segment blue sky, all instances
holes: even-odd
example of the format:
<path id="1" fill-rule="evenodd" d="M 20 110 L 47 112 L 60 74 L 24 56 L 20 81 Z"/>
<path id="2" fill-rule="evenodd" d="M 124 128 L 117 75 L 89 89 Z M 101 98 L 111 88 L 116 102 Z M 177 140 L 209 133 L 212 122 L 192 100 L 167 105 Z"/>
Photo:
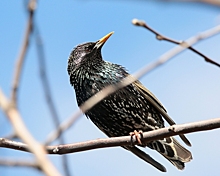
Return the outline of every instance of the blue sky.
<path id="1" fill-rule="evenodd" d="M 145 29 L 131 25 L 132 18 L 143 19 L 154 29 L 169 37 L 180 41 L 220 24 L 219 9 L 195 3 L 167 3 L 147 1 L 77 1 L 40 1 L 35 15 L 35 21 L 39 29 L 44 45 L 48 75 L 52 89 L 52 93 L 60 118 L 64 120 L 71 116 L 77 108 L 74 92 L 70 85 L 66 69 L 68 56 L 74 46 L 89 41 L 95 41 L 111 31 L 115 32 L 102 49 L 102 53 L 105 60 L 123 65 L 132 73 L 147 64 L 155 60 L 162 54 L 176 45 L 163 41 L 158 41 L 153 34 Z M 142 83 L 152 91 L 164 105 L 173 119 L 179 124 L 220 117 L 220 95 L 219 68 L 203 61 L 201 57 L 190 51 L 185 51 L 166 64 L 148 74 L 141 79 Z M 94 176 L 98 175 L 113 176 L 126 175 L 130 176 L 137 175 L 186 175 L 190 176 L 199 175 L 220 175 L 218 162 L 220 154 L 218 138 L 220 134 L 219 130 L 196 133 L 187 135 L 194 147 L 189 148 L 193 155 L 193 160 L 186 165 L 185 171 L 179 171 L 158 153 L 147 148 L 145 151 L 163 164 L 168 169 L 167 173 L 161 173 L 135 156 L 119 147 L 106 149 L 101 149 L 67 155 L 72 174 L 79 176 L 89 175 Z M 34 38 L 32 36 L 30 47 L 27 53 L 19 93 L 19 109 L 26 125 L 36 139 L 43 142 L 48 134 L 54 128 L 51 122 L 51 118 L 45 100 L 39 76 L 39 69 Z M 1 1 L 0 10 L 1 27 L 0 32 L 0 86 L 9 97 L 15 61 L 18 55 L 23 38 L 27 20 L 27 13 L 25 12 L 24 1 L 10 1 Z M 106 137 L 84 115 L 72 128 L 65 132 L 64 136 L 67 143 L 71 143 Z M 220 34 L 195 45 L 195 48 L 220 63 L 219 52 Z M 38 176 L 43 174 L 35 170 L 23 168 L 0 167 L 0 175 L 25 175 Z M 25 158 L 31 158 L 31 154 L 5 149 L 0 149 L 0 157 Z M 10 133 L 11 127 L 4 115 L 0 111 L 0 137 Z M 51 156 L 53 163 L 63 173 L 59 156 Z"/>

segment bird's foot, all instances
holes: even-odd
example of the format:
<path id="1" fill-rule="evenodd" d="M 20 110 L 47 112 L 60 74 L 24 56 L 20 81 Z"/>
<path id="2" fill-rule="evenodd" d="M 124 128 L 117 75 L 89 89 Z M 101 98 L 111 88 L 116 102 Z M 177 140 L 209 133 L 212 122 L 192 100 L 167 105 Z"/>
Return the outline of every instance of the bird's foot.
<path id="1" fill-rule="evenodd" d="M 143 131 L 139 130 L 139 131 L 134 130 L 134 132 L 131 132 L 129 133 L 131 137 L 131 143 L 132 141 L 132 137 L 135 136 L 136 138 L 136 139 L 141 146 L 142 144 L 141 140 L 142 137 L 143 139 Z M 141 135 L 141 138 L 140 137 Z"/>

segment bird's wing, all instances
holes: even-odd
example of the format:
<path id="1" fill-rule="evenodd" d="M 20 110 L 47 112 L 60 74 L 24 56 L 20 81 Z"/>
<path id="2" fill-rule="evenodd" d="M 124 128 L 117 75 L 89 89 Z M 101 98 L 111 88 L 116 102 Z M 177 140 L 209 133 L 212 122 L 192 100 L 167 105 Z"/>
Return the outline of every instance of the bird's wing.
<path id="1" fill-rule="evenodd" d="M 159 170 L 163 172 L 166 172 L 166 168 L 155 160 L 149 155 L 144 152 L 138 148 L 134 146 L 126 146 L 122 147 L 130 151 L 137 156 L 153 166 Z"/>
<path id="2" fill-rule="evenodd" d="M 142 85 L 140 81 L 137 81 L 134 83 L 137 88 L 141 91 L 145 93 L 143 94 L 147 93 L 145 94 L 149 95 L 154 102 L 157 103 L 158 107 L 159 105 L 161 109 L 162 108 L 165 112 L 167 112 L 165 108 L 162 104 L 156 97 L 152 92 L 150 92 L 143 84 Z M 171 121 L 173 120 L 171 119 L 170 119 Z"/>
<path id="3" fill-rule="evenodd" d="M 145 97 L 158 111 L 170 125 L 174 125 L 176 124 L 167 113 L 165 109 L 158 99 L 145 87 L 138 81 L 135 81 L 133 84 L 139 91 L 143 93 L 143 97 L 144 95 Z M 191 146 L 191 144 L 187 138 L 186 139 L 185 135 L 181 134 L 182 135 L 179 135 L 182 140 L 183 140 L 186 145 Z"/>

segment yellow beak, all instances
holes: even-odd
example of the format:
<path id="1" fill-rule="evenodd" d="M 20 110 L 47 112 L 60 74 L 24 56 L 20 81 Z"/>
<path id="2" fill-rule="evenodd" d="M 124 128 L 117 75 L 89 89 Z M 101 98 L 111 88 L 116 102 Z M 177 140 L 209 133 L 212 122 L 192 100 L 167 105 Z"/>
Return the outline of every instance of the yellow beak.
<path id="1" fill-rule="evenodd" d="M 99 40 L 97 42 L 94 48 L 98 48 L 97 49 L 104 45 L 104 44 L 114 32 L 110 32 L 110 33 L 106 35 Z"/>

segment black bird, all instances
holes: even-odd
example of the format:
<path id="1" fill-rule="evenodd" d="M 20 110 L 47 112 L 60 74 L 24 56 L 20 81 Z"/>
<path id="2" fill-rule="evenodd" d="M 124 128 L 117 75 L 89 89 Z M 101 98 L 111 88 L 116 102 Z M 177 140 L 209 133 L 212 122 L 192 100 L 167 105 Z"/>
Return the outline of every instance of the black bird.
<path id="1" fill-rule="evenodd" d="M 102 131 L 109 137 L 113 137 L 129 135 L 131 132 L 142 131 L 144 132 L 158 129 L 164 127 L 164 122 L 163 118 L 171 125 L 176 124 L 168 115 L 164 107 L 154 95 L 138 81 L 136 81 L 131 84 L 117 91 L 101 101 L 84 114 Z M 103 60 L 101 53 L 101 49 L 104 44 L 113 33 L 113 31 L 96 42 L 90 42 L 81 44 L 74 48 L 69 57 L 68 64 L 68 73 L 70 77 L 70 82 L 75 90 L 78 106 L 80 106 L 88 99 L 107 86 L 110 85 L 119 83 L 122 79 L 129 75 L 123 66 L 108 62 Z M 156 150 L 161 154 L 180 170 L 184 169 L 184 163 L 189 162 L 192 158 L 191 153 L 181 145 L 172 137 L 162 139 L 145 144 L 139 143 L 143 147 L 147 146 L 152 149 Z M 141 150 L 134 146 L 125 146 L 124 148 L 130 151 L 139 157 L 152 165 L 165 173 L 166 170 L 163 166 Z M 192 146 L 184 135 L 179 135 L 187 145 Z"/>

